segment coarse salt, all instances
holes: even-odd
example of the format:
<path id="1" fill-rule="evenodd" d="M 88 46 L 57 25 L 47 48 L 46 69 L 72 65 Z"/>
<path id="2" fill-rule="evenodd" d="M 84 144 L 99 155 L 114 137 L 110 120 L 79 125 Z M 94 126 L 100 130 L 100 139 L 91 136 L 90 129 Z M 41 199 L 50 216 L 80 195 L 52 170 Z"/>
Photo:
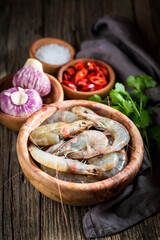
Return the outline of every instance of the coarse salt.
<path id="1" fill-rule="evenodd" d="M 36 58 L 37 58 L 42 61 L 46 63 L 56 65 L 60 65 L 65 63 L 69 61 L 71 57 L 71 56 L 70 52 L 68 48 L 58 44 L 51 44 L 42 46 L 40 48 L 39 47 L 35 53 Z"/>

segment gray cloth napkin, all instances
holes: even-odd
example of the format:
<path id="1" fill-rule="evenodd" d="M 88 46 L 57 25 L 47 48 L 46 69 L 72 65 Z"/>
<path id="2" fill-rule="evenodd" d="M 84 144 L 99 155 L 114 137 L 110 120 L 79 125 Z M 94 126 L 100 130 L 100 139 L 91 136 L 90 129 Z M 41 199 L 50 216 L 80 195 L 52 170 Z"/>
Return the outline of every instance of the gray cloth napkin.
<path id="1" fill-rule="evenodd" d="M 156 152 L 153 164 L 154 167 L 152 177 L 150 173 L 150 165 L 146 155 L 145 154 L 141 168 L 137 176 L 131 184 L 117 197 L 103 203 L 95 206 L 88 212 L 86 214 L 83 219 L 83 227 L 85 235 L 88 238 L 106 236 L 123 230 L 133 225 L 156 212 L 160 209 L 160 154 Z M 160 72 L 159 68 L 152 58 L 140 47 L 141 42 L 132 24 L 122 17 L 112 17 L 106 16 L 96 21 L 92 27 L 92 32 L 95 38 L 98 39 L 83 42 L 81 46 L 81 51 L 77 54 L 76 58 L 91 57 L 105 61 L 113 67 L 116 73 L 116 80 L 126 85 L 126 78 L 130 75 L 140 75 L 140 74 L 153 76 L 156 81 L 160 83 Z M 160 88 L 159 85 L 155 88 L 148 90 L 148 92 L 152 97 L 152 101 L 156 102 L 160 101 Z M 158 124 L 160 121 L 160 114 L 157 119 Z"/>

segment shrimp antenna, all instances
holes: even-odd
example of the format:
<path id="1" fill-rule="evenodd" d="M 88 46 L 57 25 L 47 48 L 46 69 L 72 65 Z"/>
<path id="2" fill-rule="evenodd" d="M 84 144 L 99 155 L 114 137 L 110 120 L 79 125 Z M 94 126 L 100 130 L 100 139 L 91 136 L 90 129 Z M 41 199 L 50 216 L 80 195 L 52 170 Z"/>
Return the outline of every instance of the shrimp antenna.
<path id="1" fill-rule="evenodd" d="M 62 210 L 64 217 L 67 227 L 68 227 L 68 223 L 66 215 L 64 208 L 62 196 L 60 187 L 59 182 L 58 175 L 58 171 L 56 167 L 56 174 L 57 182 L 56 180 L 57 184 L 59 193 L 60 199 Z"/>
<path id="2" fill-rule="evenodd" d="M 22 171 L 20 172 L 15 175 L 11 177 L 0 186 L 0 191 L 4 186 L 5 185 L 11 180 L 22 173 L 24 172 Z"/>

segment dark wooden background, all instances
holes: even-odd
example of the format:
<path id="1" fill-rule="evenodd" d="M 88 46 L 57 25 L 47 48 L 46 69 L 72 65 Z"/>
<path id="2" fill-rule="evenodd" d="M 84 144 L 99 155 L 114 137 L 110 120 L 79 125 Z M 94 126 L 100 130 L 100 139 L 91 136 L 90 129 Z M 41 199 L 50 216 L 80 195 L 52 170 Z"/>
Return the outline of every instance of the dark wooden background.
<path id="1" fill-rule="evenodd" d="M 63 39 L 71 43 L 78 51 L 80 42 L 92 38 L 90 31 L 91 25 L 96 19 L 105 15 L 120 15 L 127 18 L 133 22 L 139 34 L 143 39 L 144 47 L 160 65 L 160 0 L 58 0 L 0 0 L 0 78 L 21 68 L 28 57 L 28 51 L 29 47 L 34 40 L 43 37 L 55 37 Z M 66 239 L 79 240 L 85 240 L 82 227 L 82 220 L 84 215 L 91 207 L 80 207 L 64 206 L 68 223 L 67 227 L 63 216 L 61 204 L 50 200 L 38 192 L 29 182 L 21 171 L 16 154 L 16 143 L 17 133 L 8 129 L 0 124 L 0 186 L 10 178 L 18 173 L 21 173 L 3 186 L 0 191 L 0 240 L 8 239 L 21 240 L 39 239 L 48 240 L 62 240 Z M 158 213 L 153 216 L 118 234 L 101 238 L 107 240 L 142 240 L 151 240 L 160 239 L 160 214 Z"/>

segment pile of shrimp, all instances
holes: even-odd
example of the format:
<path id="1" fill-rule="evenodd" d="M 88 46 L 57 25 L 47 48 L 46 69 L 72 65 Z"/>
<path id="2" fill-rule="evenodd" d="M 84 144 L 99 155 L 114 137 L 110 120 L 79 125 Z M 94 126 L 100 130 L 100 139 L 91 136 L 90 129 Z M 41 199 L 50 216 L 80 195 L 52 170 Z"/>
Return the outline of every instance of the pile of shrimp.
<path id="1" fill-rule="evenodd" d="M 79 106 L 71 108 L 71 111 L 59 110 L 52 116 L 48 119 L 40 126 L 31 132 L 30 137 L 29 151 L 33 159 L 41 164 L 42 169 L 53 176 L 55 176 L 57 172 L 62 180 L 78 182 L 91 182 L 111 177 L 117 174 L 124 169 L 128 161 L 125 149 L 130 140 L 129 132 L 123 125 L 116 121 L 99 115 L 85 107 Z"/>

